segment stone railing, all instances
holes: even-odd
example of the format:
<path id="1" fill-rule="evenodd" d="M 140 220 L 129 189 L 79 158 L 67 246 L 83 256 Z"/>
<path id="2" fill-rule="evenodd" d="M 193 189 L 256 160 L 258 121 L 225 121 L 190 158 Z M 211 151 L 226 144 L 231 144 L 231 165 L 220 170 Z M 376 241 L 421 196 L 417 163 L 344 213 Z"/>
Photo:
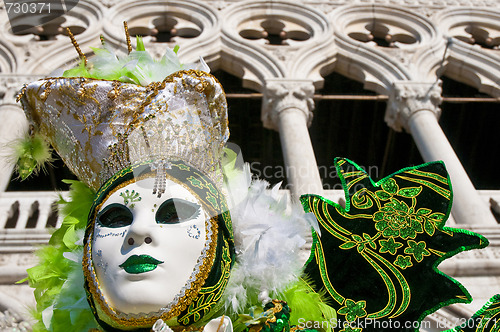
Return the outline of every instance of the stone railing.
<path id="1" fill-rule="evenodd" d="M 46 243 L 49 238 L 48 228 L 60 227 L 61 219 L 57 212 L 57 203 L 61 196 L 66 198 L 68 193 L 42 192 L 2 192 L 0 196 L 0 252 L 17 253 L 29 253 L 38 245 Z M 492 243 L 491 247 L 500 247 L 500 223 L 496 226 L 481 225 L 479 220 L 466 225 L 458 225 L 462 228 L 469 228 L 488 237 Z M 500 191 L 479 191 L 482 198 L 487 202 L 494 213 L 500 216 Z M 326 190 L 323 196 L 341 205 L 345 205 L 344 193 L 340 190 Z M 457 227 L 451 215 L 447 225 L 453 227 Z M 493 269 L 500 275 L 500 265 Z M 495 253 L 494 258 L 499 259 L 500 253 Z M 461 269 L 457 267 L 453 269 L 457 274 Z"/>
<path id="2" fill-rule="evenodd" d="M 0 234 L 16 234 L 31 230 L 42 230 L 53 227 L 57 227 L 61 224 L 61 219 L 58 215 L 57 210 L 57 203 L 61 196 L 67 198 L 67 192 L 58 193 L 45 191 L 41 192 L 32 191 L 34 192 L 6 192 L 0 193 Z M 479 191 L 481 198 L 488 203 L 492 211 L 500 217 L 500 191 Z M 325 190 L 323 196 L 341 205 L 345 204 L 344 193 L 342 190 Z M 470 224 L 476 226 L 482 225 L 480 221 L 471 221 Z M 454 225 L 454 220 L 450 217 L 449 225 Z M 0 237 L 0 247 L 3 241 Z"/>
<path id="3" fill-rule="evenodd" d="M 5 192 L 0 194 L 0 253 L 31 253 L 36 246 L 47 243 L 50 235 L 47 229 L 59 226 L 61 221 L 57 212 L 57 202 L 59 198 L 58 194 L 54 192 Z M 66 192 L 61 194 L 65 196 Z"/>
<path id="4" fill-rule="evenodd" d="M 57 202 L 59 198 L 58 194 L 54 192 L 5 192 L 0 195 L 0 229 L 22 230 L 27 229 L 44 229 L 48 227 L 54 227 L 58 226 Z M 65 196 L 66 192 L 61 195 Z"/>
<path id="5" fill-rule="evenodd" d="M 29 255 L 35 247 L 47 243 L 50 236 L 50 229 L 59 227 L 62 221 L 57 212 L 57 203 L 60 197 L 68 197 L 66 192 L 59 193 L 51 192 L 5 192 L 0 194 L 0 253 L 7 253 L 13 255 Z M 500 261 L 500 225 L 482 225 L 479 220 L 468 224 L 456 225 L 451 215 L 447 225 L 453 227 L 466 228 L 483 235 L 490 240 L 490 246 L 485 250 L 463 253 L 443 263 L 440 268 L 446 273 L 457 276 L 458 275 L 483 274 L 500 276 L 500 264 L 494 263 Z M 494 213 L 500 216 L 500 191 L 480 191 L 480 196 L 487 202 Z M 341 205 L 345 205 L 344 193 L 340 190 L 328 190 L 323 193 L 323 196 Z M 472 263 L 475 268 L 470 269 Z"/>

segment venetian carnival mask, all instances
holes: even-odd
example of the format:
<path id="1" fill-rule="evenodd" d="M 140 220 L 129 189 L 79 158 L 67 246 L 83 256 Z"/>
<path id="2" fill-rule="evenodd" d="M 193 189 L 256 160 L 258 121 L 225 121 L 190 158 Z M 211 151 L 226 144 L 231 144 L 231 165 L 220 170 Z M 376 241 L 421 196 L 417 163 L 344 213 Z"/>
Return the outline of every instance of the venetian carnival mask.
<path id="1" fill-rule="evenodd" d="M 122 312 L 138 314 L 158 311 L 173 301 L 189 280 L 196 278 L 196 266 L 206 244 L 206 223 L 207 214 L 198 199 L 186 188 L 170 180 L 166 181 L 166 193 L 160 197 L 152 193 L 155 178 L 146 178 L 131 183 L 112 192 L 104 201 L 97 214 L 92 245 L 92 259 L 96 275 L 103 292 L 103 296 L 113 308 Z"/>

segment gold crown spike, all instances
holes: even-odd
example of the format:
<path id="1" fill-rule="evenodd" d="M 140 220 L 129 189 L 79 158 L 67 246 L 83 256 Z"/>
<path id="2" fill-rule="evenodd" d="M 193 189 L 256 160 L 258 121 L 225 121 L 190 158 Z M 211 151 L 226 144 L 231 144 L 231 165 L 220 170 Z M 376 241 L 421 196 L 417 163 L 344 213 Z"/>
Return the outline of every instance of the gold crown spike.
<path id="1" fill-rule="evenodd" d="M 129 166 L 143 162 L 164 163 L 170 160 L 182 160 L 203 172 L 218 185 L 222 186 L 221 159 L 224 146 L 229 136 L 226 99 L 221 85 L 213 76 L 201 71 L 190 70 L 176 72 L 168 77 L 162 82 L 155 82 L 145 86 L 122 82 L 82 78 L 51 78 L 29 83 L 21 100 L 28 118 L 38 131 L 48 139 L 65 163 L 79 179 L 95 190 L 116 173 Z"/>
<path id="2" fill-rule="evenodd" d="M 69 27 L 66 28 L 66 29 L 69 36 L 73 45 L 75 48 L 80 58 L 84 60 L 85 67 L 86 65 L 87 67 L 87 60 L 84 53 L 81 50 L 76 40 Z"/>
<path id="3" fill-rule="evenodd" d="M 131 41 L 129 32 L 128 27 L 128 25 L 126 21 L 123 22 L 126 36 L 126 40 L 128 51 L 128 53 L 131 53 L 132 51 Z"/>

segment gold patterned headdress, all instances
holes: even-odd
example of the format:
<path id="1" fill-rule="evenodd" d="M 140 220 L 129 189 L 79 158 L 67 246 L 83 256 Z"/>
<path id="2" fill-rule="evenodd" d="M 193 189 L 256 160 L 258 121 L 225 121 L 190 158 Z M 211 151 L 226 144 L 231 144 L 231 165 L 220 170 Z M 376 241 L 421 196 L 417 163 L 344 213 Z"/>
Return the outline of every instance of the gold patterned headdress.
<path id="1" fill-rule="evenodd" d="M 142 162 L 149 162 L 160 171 L 168 166 L 168 160 L 182 160 L 203 172 L 220 186 L 222 182 L 220 167 L 221 154 L 229 135 L 225 95 L 221 85 L 212 75 L 196 70 L 175 72 L 160 82 L 153 82 L 146 86 L 114 81 L 85 78 L 50 78 L 30 83 L 24 87 L 20 98 L 28 118 L 37 131 L 47 138 L 66 164 L 80 180 L 96 190 L 115 173 L 129 166 Z"/>

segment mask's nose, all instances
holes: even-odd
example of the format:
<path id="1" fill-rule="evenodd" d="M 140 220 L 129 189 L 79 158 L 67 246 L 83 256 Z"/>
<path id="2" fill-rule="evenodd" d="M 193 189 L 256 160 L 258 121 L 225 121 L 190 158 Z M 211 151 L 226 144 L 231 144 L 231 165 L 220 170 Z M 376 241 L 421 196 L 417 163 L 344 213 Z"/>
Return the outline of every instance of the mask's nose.
<path id="1" fill-rule="evenodd" d="M 131 246 L 133 245 L 136 244 L 136 239 L 135 241 L 134 237 L 130 236 L 129 238 L 128 236 L 127 243 Z M 144 243 L 149 244 L 153 243 L 152 242 L 152 238 L 148 236 L 147 235 L 144 239 Z"/>
<path id="2" fill-rule="evenodd" d="M 149 215 L 145 216 L 141 216 L 140 214 L 134 216 L 134 220 L 130 226 L 125 239 L 126 244 L 130 246 L 139 246 L 143 244 L 155 244 L 154 242 L 155 237 L 154 233 L 153 228 L 146 220 L 153 218 Z"/>

